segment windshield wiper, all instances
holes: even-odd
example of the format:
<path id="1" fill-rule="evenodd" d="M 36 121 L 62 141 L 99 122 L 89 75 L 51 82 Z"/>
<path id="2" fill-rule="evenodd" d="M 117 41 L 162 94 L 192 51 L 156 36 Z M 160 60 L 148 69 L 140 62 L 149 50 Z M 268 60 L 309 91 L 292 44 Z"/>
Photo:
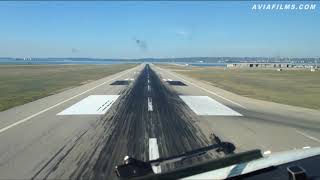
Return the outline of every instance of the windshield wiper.
<path id="1" fill-rule="evenodd" d="M 165 178 L 174 179 L 189 176 L 195 174 L 228 166 L 233 164 L 250 161 L 250 160 L 257 159 L 262 157 L 261 150 L 254 150 L 236 154 L 233 154 L 234 149 L 234 145 L 230 143 L 226 142 L 221 142 L 220 139 L 214 139 L 216 144 L 211 145 L 190 151 L 184 153 L 179 155 L 148 161 L 144 161 L 138 160 L 134 158 L 126 156 L 123 164 L 115 167 L 115 171 L 118 177 L 122 179 L 160 179 Z M 159 174 L 155 174 L 152 169 L 153 166 L 158 166 L 171 163 L 180 162 L 192 158 L 204 155 L 209 151 L 214 151 L 219 152 L 225 152 L 226 156 L 221 158 L 212 160 L 207 162 L 178 169 Z M 214 134 L 212 138 L 218 138 Z"/>

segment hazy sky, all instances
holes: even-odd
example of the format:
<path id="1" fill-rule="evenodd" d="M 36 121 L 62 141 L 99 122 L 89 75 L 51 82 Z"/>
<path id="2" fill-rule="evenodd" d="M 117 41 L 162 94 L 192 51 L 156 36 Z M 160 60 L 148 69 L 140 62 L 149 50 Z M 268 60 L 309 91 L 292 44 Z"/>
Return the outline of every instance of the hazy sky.
<path id="1" fill-rule="evenodd" d="M 251 9 L 254 2 L 245 1 L 235 2 L 178 2 L 101 2 L 0 2 L 0 57 L 83 57 L 118 58 L 169 57 L 208 56 L 278 56 L 301 57 L 312 57 L 320 55 L 320 3 L 316 1 L 317 9 L 312 11 L 289 11 L 265 10 L 255 11 Z M 261 1 L 256 3 L 267 3 Z"/>

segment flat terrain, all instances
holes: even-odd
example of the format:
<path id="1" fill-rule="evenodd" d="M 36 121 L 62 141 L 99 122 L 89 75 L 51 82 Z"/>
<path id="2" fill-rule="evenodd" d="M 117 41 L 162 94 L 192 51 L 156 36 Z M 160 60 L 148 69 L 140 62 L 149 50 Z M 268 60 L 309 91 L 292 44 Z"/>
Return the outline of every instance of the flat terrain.
<path id="1" fill-rule="evenodd" d="M 122 163 L 125 155 L 144 160 L 150 160 L 149 143 L 150 138 L 156 138 L 160 157 L 163 158 L 215 143 L 209 136 L 212 132 L 222 140 L 235 146 L 234 153 L 255 149 L 259 149 L 263 152 L 269 150 L 272 154 L 276 152 L 302 148 L 308 146 L 312 148 L 320 145 L 320 111 L 279 104 L 243 97 L 223 90 L 209 84 L 154 65 L 147 66 L 143 64 L 133 68 L 37 100 L 23 105 L 0 112 L 0 179 L 115 179 L 114 166 Z M 75 106 L 92 96 L 107 96 L 118 95 L 117 99 L 104 114 L 78 114 L 60 115 L 64 111 Z M 222 106 L 242 115 L 236 116 L 231 114 L 217 115 L 203 115 L 199 114 L 183 100 L 181 96 L 198 96 L 210 98 Z M 173 167 L 190 165 L 201 161 L 218 158 L 225 155 L 221 153 L 212 153 L 207 156 L 188 159 L 180 163 L 174 164 Z M 130 83 L 122 85 L 110 85 L 117 81 L 122 81 L 130 78 Z M 186 86 L 170 85 L 169 80 L 180 81 Z M 102 107 L 97 102 L 89 104 L 91 108 L 96 109 Z M 170 170 L 172 166 L 161 165 L 162 172 Z M 196 105 L 203 103 L 201 107 L 210 106 L 204 101 L 197 101 Z M 206 111 L 217 112 L 217 108 L 205 108 Z M 79 108 L 78 110 L 84 112 L 88 108 Z"/>
<path id="2" fill-rule="evenodd" d="M 123 64 L 118 65 L 0 65 L 0 111 L 8 109 L 12 107 L 36 100 L 76 86 L 116 73 L 135 66 L 136 65 Z"/>
<path id="3" fill-rule="evenodd" d="M 163 65 L 160 67 L 165 67 L 173 70 L 181 74 L 208 82 L 215 86 L 246 97 L 269 101 L 296 106 L 315 109 L 320 109 L 320 71 L 312 72 L 308 70 L 285 70 L 281 72 L 276 71 L 276 69 L 264 69 L 266 70 L 258 69 L 227 69 L 223 67 L 190 67 L 170 65 Z"/>

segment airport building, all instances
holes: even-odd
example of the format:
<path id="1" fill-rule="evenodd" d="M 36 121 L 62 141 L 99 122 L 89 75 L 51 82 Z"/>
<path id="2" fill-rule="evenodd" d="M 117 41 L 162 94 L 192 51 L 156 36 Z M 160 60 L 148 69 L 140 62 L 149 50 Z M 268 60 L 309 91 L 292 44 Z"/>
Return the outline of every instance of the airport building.
<path id="1" fill-rule="evenodd" d="M 233 63 L 231 64 L 227 64 L 227 68 L 279 68 L 277 69 L 282 68 L 280 69 L 287 68 L 298 68 L 313 69 L 317 69 L 320 67 L 317 65 L 304 64 L 298 65 L 290 63 Z"/>
<path id="2" fill-rule="evenodd" d="M 294 66 L 293 64 L 285 63 L 235 63 L 231 64 L 227 64 L 227 67 L 230 68 L 293 68 Z"/>

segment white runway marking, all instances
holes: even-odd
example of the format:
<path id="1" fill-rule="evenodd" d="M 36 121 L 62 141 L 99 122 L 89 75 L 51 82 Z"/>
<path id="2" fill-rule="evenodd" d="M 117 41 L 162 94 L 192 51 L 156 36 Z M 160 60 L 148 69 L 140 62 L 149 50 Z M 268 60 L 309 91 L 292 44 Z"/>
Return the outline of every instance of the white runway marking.
<path id="1" fill-rule="evenodd" d="M 153 111 L 152 99 L 149 97 L 148 98 L 148 111 Z"/>
<path id="2" fill-rule="evenodd" d="M 271 154 L 271 152 L 269 149 L 268 151 L 266 151 L 262 154 L 267 155 Z"/>
<path id="3" fill-rule="evenodd" d="M 95 89 L 119 78 L 128 72 L 126 70 L 125 72 L 117 76 L 102 83 L 89 89 L 78 94 L 60 102 L 52 106 L 42 110 L 38 112 L 23 119 L 16 122 L 1 129 L 0 128 L 0 133 L 4 132 L 5 131 L 18 125 L 28 121 L 33 118 L 37 116 L 54 108 L 60 105 L 73 99 L 82 95 Z"/>
<path id="4" fill-rule="evenodd" d="M 152 91 L 151 90 L 151 89 L 150 85 L 147 86 L 148 92 Z"/>
<path id="5" fill-rule="evenodd" d="M 207 96 L 180 96 L 181 99 L 198 115 L 207 115 L 226 116 L 242 116 L 241 114 L 220 103 L 217 101 Z"/>
<path id="6" fill-rule="evenodd" d="M 91 95 L 86 98 L 68 108 L 61 112 L 56 115 L 98 115 L 105 114 L 107 111 L 109 109 L 119 96 L 120 95 Z"/>
<path id="7" fill-rule="evenodd" d="M 207 92 L 223 99 L 232 103 L 245 109 L 247 108 L 242 105 L 226 98 L 218 94 L 204 88 L 185 79 L 168 71 L 167 72 L 173 76 L 177 77 L 188 83 L 193 85 L 194 86 L 199 88 Z"/>
<path id="8" fill-rule="evenodd" d="M 127 78 L 123 80 L 127 81 L 130 79 Z"/>
<path id="9" fill-rule="evenodd" d="M 320 140 L 319 139 L 305 133 L 300 131 L 296 130 L 296 132 L 303 136 L 315 141 L 320 143 Z"/>
<path id="10" fill-rule="evenodd" d="M 132 79 L 131 77 L 130 81 L 134 81 L 133 77 Z"/>
<path id="11" fill-rule="evenodd" d="M 158 145 L 157 143 L 157 139 L 155 138 L 149 138 L 149 160 L 155 160 L 160 158 L 159 153 Z M 161 173 L 161 166 L 152 166 L 153 172 L 156 173 L 156 174 Z"/>

